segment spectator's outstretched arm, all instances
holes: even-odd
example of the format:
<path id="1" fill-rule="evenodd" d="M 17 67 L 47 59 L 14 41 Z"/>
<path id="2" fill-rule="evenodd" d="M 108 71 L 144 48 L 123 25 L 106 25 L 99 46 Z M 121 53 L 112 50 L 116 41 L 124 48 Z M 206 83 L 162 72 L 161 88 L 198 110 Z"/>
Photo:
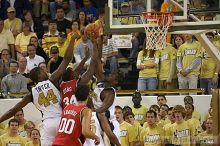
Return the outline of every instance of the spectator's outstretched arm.
<path id="1" fill-rule="evenodd" d="M 111 142 L 112 143 L 116 145 L 117 146 L 121 146 L 121 145 L 115 134 L 113 133 L 108 123 L 108 121 L 106 117 L 103 113 L 99 113 L 97 114 L 100 121 L 101 126 L 104 131 L 108 137 Z"/>
<path id="2" fill-rule="evenodd" d="M 94 74 L 94 70 L 95 70 L 98 59 L 98 53 L 96 40 L 93 40 L 93 48 L 91 60 L 90 64 L 87 70 L 82 76 L 78 83 L 79 84 L 87 84 Z"/>
<path id="3" fill-rule="evenodd" d="M 0 117 L 0 123 L 12 117 L 13 116 L 20 110 L 29 103 L 33 101 L 33 98 L 31 93 L 28 94 L 24 97 L 23 98 L 20 102 L 17 103 L 14 107 L 9 110 L 4 114 L 2 114 L 4 115 Z"/>
<path id="4" fill-rule="evenodd" d="M 61 63 L 57 69 L 58 70 L 54 71 L 50 77 L 50 80 L 55 84 L 58 86 L 58 82 L 66 69 L 70 62 L 73 56 L 74 45 L 73 45 L 75 41 L 75 38 L 76 40 L 79 36 L 76 34 L 72 36 L 67 48 L 63 59 Z"/>

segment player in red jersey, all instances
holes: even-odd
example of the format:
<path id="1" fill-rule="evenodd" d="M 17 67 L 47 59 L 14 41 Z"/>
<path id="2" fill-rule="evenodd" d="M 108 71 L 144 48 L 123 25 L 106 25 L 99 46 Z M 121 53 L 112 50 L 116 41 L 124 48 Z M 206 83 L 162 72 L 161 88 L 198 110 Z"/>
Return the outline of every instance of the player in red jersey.
<path id="1" fill-rule="evenodd" d="M 85 56 L 84 58 L 79 64 L 74 71 L 71 67 L 67 68 L 62 77 L 62 81 L 63 81 L 60 86 L 60 90 L 62 99 L 62 106 L 63 110 L 67 105 L 74 103 L 74 104 L 76 103 L 75 92 L 75 88 L 77 84 L 77 81 L 81 71 L 82 71 L 85 63 L 89 58 L 89 49 L 87 48 L 85 48 Z M 84 83 L 88 82 L 89 81 L 84 81 Z M 91 71 L 89 71 L 90 73 L 91 74 Z M 84 80 L 79 81 L 81 82 Z M 93 75 L 89 75 L 91 76 Z"/>
<path id="2" fill-rule="evenodd" d="M 90 129 L 90 124 L 92 113 L 91 109 L 87 108 L 86 105 L 88 99 L 89 93 L 89 87 L 86 85 L 78 85 L 75 91 L 75 95 L 77 100 L 77 104 L 76 105 L 72 104 L 67 105 L 65 109 L 63 110 L 62 115 L 61 121 L 60 123 L 58 132 L 52 145 L 53 146 L 82 146 L 84 141 L 81 135 L 86 138 L 93 139 L 95 143 L 95 144 L 99 144 L 100 140 L 99 137 L 94 134 Z"/>

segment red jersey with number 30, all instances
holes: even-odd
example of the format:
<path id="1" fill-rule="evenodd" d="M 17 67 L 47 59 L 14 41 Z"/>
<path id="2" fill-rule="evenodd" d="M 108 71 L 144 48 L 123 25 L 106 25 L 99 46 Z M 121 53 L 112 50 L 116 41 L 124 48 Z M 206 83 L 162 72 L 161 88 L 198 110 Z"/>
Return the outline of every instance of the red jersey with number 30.
<path id="1" fill-rule="evenodd" d="M 70 104 L 66 106 L 62 113 L 62 117 L 60 122 L 59 129 L 52 146 L 81 146 L 83 145 L 80 139 L 81 134 L 82 134 L 81 115 L 82 110 L 86 108 L 86 106 L 84 105 L 78 105 Z"/>
<path id="2" fill-rule="evenodd" d="M 75 96 L 75 89 L 77 82 L 76 80 L 72 80 L 65 82 L 61 83 L 60 88 L 61 95 L 62 99 L 62 108 L 64 109 L 67 105 L 71 104 L 75 104 L 77 102 Z"/>

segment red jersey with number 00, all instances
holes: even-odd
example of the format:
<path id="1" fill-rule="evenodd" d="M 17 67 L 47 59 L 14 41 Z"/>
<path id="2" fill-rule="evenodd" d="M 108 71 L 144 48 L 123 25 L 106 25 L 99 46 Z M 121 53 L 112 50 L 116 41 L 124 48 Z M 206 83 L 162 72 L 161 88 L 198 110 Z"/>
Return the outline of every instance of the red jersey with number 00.
<path id="1" fill-rule="evenodd" d="M 76 80 L 72 80 L 65 82 L 61 83 L 60 88 L 62 100 L 62 108 L 64 109 L 67 105 L 72 104 L 76 102 L 75 93 L 75 88 L 77 83 Z"/>
<path id="2" fill-rule="evenodd" d="M 84 105 L 76 105 L 70 104 L 66 106 L 62 113 L 62 117 L 60 122 L 59 129 L 52 146 L 82 146 L 83 144 L 83 143 L 80 139 L 80 137 L 82 133 L 82 127 L 80 119 L 81 113 L 82 110 L 86 108 L 86 106 Z"/>

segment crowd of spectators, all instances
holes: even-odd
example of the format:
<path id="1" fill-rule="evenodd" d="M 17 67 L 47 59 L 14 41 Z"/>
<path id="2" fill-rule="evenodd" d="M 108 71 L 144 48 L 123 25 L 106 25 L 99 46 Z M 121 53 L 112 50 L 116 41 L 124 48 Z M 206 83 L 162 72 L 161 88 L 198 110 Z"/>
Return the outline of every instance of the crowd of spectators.
<path id="1" fill-rule="evenodd" d="M 105 13 L 103 8 L 106 1 L 78 0 L 57 0 L 53 1 L 43 0 L 22 0 L 18 2 L 18 0 L 13 1 L 1 0 L 0 3 L 1 10 L 0 15 L 0 50 L 1 54 L 0 65 L 1 92 L 7 95 L 11 93 L 27 92 L 31 88 L 32 84 L 29 75 L 30 70 L 40 65 L 44 68 L 48 75 L 57 69 L 63 58 L 66 48 L 71 36 L 76 33 L 81 35 L 81 39 L 76 40 L 75 45 L 74 57 L 72 63 L 78 64 L 85 57 L 85 48 L 89 48 L 91 54 L 93 45 L 89 38 L 84 33 L 84 29 L 86 25 L 93 22 L 100 26 L 104 30 Z M 196 39 L 190 35 L 172 35 L 167 43 L 167 47 L 159 51 L 149 51 L 145 49 L 144 33 L 133 32 L 132 35 L 132 47 L 128 56 L 128 59 L 131 64 L 136 64 L 137 69 L 140 69 L 137 84 L 139 90 L 152 89 L 193 89 L 201 87 L 206 89 L 206 94 L 210 94 L 212 89 L 218 86 L 218 75 L 219 71 L 214 61 Z M 105 75 L 118 72 L 119 68 L 118 61 L 118 54 L 124 54 L 114 47 L 111 40 L 111 34 L 104 34 L 103 46 L 102 50 L 103 54 L 102 60 L 104 68 Z M 131 13 L 139 13 L 145 10 L 145 5 L 142 5 L 143 1 L 139 0 L 134 0 L 130 1 L 120 1 L 121 8 L 117 10 L 122 14 Z M 206 34 L 212 42 L 218 47 L 220 43 L 216 38 L 214 33 Z M 130 24 L 130 21 L 138 21 L 124 16 L 118 23 L 122 24 Z M 91 60 L 88 59 L 84 66 L 85 70 Z"/>

